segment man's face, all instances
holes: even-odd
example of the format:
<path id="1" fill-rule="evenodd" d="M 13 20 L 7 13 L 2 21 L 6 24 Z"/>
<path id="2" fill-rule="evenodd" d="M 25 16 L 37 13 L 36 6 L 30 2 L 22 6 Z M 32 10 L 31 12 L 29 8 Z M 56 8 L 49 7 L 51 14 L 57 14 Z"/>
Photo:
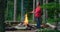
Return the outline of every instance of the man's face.
<path id="1" fill-rule="evenodd" d="M 39 2 L 37 2 L 37 6 L 39 6 Z"/>
<path id="2" fill-rule="evenodd" d="M 38 2 L 37 5 L 38 7 Z"/>

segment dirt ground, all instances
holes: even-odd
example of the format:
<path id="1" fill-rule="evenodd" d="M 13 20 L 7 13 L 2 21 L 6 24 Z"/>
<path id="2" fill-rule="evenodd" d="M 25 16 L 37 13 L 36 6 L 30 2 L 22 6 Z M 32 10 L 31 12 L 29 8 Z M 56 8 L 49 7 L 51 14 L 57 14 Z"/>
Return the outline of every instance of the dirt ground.
<path id="1" fill-rule="evenodd" d="M 35 30 L 18 30 L 16 31 L 4 31 L 7 32 L 35 32 Z"/>

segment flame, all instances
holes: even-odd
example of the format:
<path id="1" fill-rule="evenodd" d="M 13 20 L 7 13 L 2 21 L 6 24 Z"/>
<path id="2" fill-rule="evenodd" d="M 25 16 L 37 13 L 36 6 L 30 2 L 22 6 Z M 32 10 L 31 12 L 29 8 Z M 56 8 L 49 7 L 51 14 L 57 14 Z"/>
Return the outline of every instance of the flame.
<path id="1" fill-rule="evenodd" d="M 25 25 L 27 26 L 28 22 L 28 17 L 26 13 L 25 17 L 24 24 Z"/>

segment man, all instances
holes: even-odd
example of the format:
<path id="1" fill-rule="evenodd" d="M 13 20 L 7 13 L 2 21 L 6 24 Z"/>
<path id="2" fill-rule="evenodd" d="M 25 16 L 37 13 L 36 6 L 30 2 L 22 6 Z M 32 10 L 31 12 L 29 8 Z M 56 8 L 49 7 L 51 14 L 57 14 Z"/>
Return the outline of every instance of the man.
<path id="1" fill-rule="evenodd" d="M 29 13 L 34 13 L 35 18 L 37 23 L 37 28 L 38 30 L 41 26 L 41 13 L 42 15 L 41 10 L 40 3 L 38 1 L 37 5 L 36 9 L 35 9 L 31 12 Z"/>

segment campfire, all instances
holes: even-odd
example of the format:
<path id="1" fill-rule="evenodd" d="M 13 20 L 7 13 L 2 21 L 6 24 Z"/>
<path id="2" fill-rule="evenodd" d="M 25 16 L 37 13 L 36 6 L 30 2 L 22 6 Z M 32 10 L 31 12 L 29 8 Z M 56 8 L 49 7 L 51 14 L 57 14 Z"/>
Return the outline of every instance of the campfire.
<path id="1" fill-rule="evenodd" d="M 28 17 L 26 13 L 25 17 L 23 25 L 24 24 L 26 27 L 28 24 Z"/>
<path id="2" fill-rule="evenodd" d="M 22 29 L 19 27 L 24 27 L 24 29 L 36 29 L 36 25 L 29 24 L 28 19 L 28 15 L 26 13 L 24 21 L 16 26 L 15 28 L 20 29 Z M 45 28 L 52 27 L 54 30 L 55 26 L 50 24 L 49 23 L 45 24 L 44 24 L 42 22 L 41 27 L 41 28 Z M 20 24 L 21 24 L 21 25 L 20 26 Z"/>

